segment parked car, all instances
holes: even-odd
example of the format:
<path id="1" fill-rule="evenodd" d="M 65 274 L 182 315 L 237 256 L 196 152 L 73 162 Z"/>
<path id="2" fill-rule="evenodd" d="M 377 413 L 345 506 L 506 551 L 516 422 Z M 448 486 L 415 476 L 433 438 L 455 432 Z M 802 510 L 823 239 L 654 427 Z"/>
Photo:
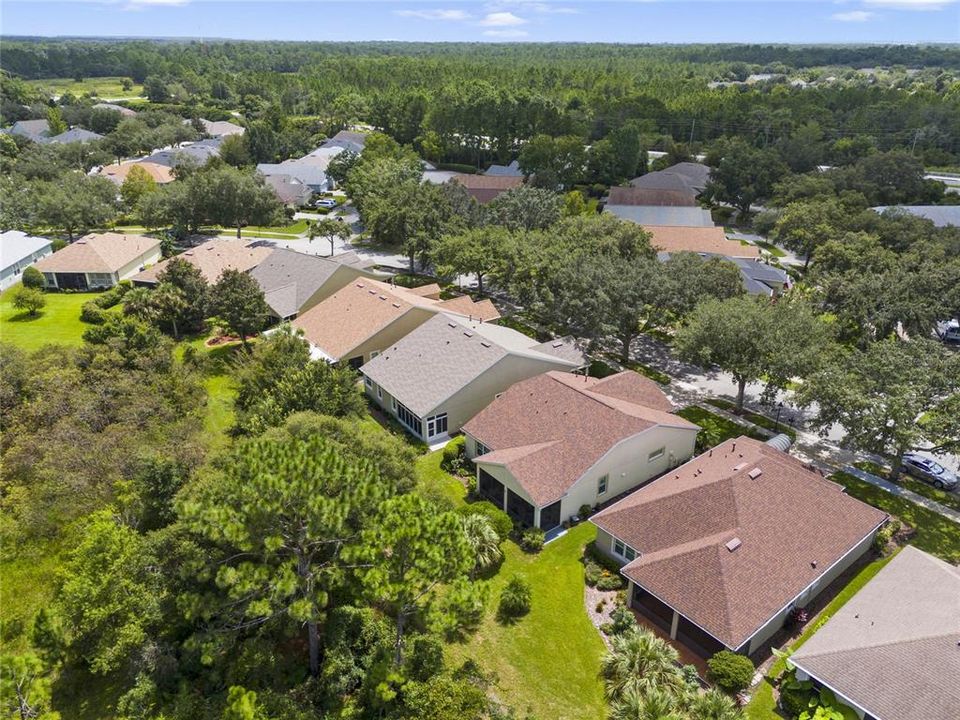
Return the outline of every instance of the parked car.
<path id="1" fill-rule="evenodd" d="M 932 459 L 915 453 L 907 453 L 903 458 L 902 471 L 912 476 L 931 484 L 938 489 L 954 490 L 958 484 L 958 478 L 956 474 L 945 468 Z"/>
<path id="2" fill-rule="evenodd" d="M 315 201 L 314 206 L 320 208 L 325 208 L 332 209 L 337 207 L 337 203 L 334 199 L 325 198 Z"/>

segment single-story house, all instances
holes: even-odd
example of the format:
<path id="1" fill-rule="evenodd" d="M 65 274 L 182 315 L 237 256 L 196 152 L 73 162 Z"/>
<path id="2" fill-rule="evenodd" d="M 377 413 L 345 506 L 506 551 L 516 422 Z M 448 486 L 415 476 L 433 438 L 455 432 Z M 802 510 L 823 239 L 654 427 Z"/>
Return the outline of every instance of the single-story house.
<path id="1" fill-rule="evenodd" d="M 822 477 L 820 473 L 774 446 L 744 436 L 726 441 L 599 512 L 590 519 L 597 527 L 596 548 L 621 565 L 621 573 L 629 582 L 627 598 L 631 606 L 703 658 L 725 649 L 749 655 L 758 651 L 778 631 L 795 608 L 802 608 L 870 549 L 876 533 L 887 520 L 887 514 L 845 494 L 844 488 Z"/>
<path id="2" fill-rule="evenodd" d="M 696 197 L 685 191 L 627 186 L 615 186 L 610 188 L 607 203 L 613 205 L 669 206 L 688 207 L 697 207 Z"/>
<path id="3" fill-rule="evenodd" d="M 178 147 L 156 151 L 141 160 L 173 168 L 185 160 L 196 162 L 199 165 L 203 165 L 212 157 L 219 156 L 219 148 L 221 140 L 217 138 L 212 138 L 190 143 L 186 143 Z"/>
<path id="4" fill-rule="evenodd" d="M 960 569 L 911 546 L 906 546 L 790 657 L 798 679 L 812 681 L 815 686 L 831 690 L 839 700 L 853 709 L 859 717 L 877 720 L 928 720 L 960 717 L 960 685 L 955 681 L 960 675 Z"/>
<path id="5" fill-rule="evenodd" d="M 372 263 L 362 261 L 355 253 L 345 253 L 331 257 L 309 255 L 282 248 L 272 250 L 250 273 L 264 291 L 266 301 L 275 317 L 281 320 L 291 319 L 309 310 L 323 300 L 347 285 L 363 278 L 373 278 L 377 276 L 371 271 Z"/>
<path id="6" fill-rule="evenodd" d="M 484 175 L 491 176 L 500 176 L 523 177 L 523 173 L 520 169 L 518 160 L 514 160 L 507 165 L 492 164 L 484 173 Z"/>
<path id="7" fill-rule="evenodd" d="M 320 146 L 323 148 L 331 148 L 338 147 L 352 152 L 359 155 L 363 152 L 366 140 L 366 133 L 343 130 L 337 133 L 334 137 L 327 140 Z"/>
<path id="8" fill-rule="evenodd" d="M 46 141 L 50 136 L 50 127 L 47 119 L 34 119 L 32 120 L 22 120 L 15 122 L 9 130 L 9 134 L 18 135 L 38 143 Z"/>
<path id="9" fill-rule="evenodd" d="M 945 227 L 949 226 L 960 227 L 960 205 L 919 205 L 913 206 L 902 205 L 898 206 L 878 206 L 871 209 L 878 213 L 899 213 L 908 214 L 930 220 L 937 227 Z"/>
<path id="10" fill-rule="evenodd" d="M 788 273 L 780 268 L 755 259 L 737 257 L 727 259 L 735 264 L 739 268 L 745 289 L 749 294 L 771 296 L 777 296 L 792 287 L 792 281 Z"/>
<path id="11" fill-rule="evenodd" d="M 587 361 L 571 338 L 540 343 L 510 328 L 453 315 L 437 314 L 393 345 L 384 349 L 361 368 L 366 394 L 386 412 L 397 419 L 411 434 L 429 443 L 441 443 L 513 384 L 548 371 L 573 372 L 583 368 Z"/>
<path id="12" fill-rule="evenodd" d="M 704 164 L 695 162 L 681 162 L 659 171 L 651 172 L 631 180 L 629 185 L 639 188 L 662 190 L 670 190 L 683 192 L 694 198 L 703 192 L 710 178 L 710 167 Z"/>
<path id="13" fill-rule="evenodd" d="M 444 301 L 440 299 L 440 287 L 435 284 L 409 289 L 374 280 L 357 279 L 327 297 L 297 317 L 293 322 L 294 327 L 302 330 L 305 338 L 311 345 L 314 356 L 333 362 L 344 361 L 356 368 L 377 355 L 438 313 L 447 313 L 462 316 L 465 321 L 471 317 L 490 322 L 499 318 L 499 313 L 489 299 L 476 302 L 467 295 Z"/>
<path id="14" fill-rule="evenodd" d="M 46 238 L 30 236 L 23 232 L 14 230 L 0 232 L 0 290 L 4 290 L 20 281 L 24 270 L 29 266 L 52 253 L 51 241 Z"/>
<path id="15" fill-rule="evenodd" d="M 704 255 L 719 255 L 731 258 L 740 258 L 755 259 L 760 257 L 759 249 L 753 245 L 742 245 L 739 241 L 727 239 L 723 227 L 697 227 L 675 226 L 644 225 L 644 229 L 651 234 L 651 244 L 659 253 L 692 252 Z"/>
<path id="16" fill-rule="evenodd" d="M 326 171 L 331 160 L 344 151 L 341 147 L 326 148 L 322 147 L 298 159 L 289 159 L 279 163 L 259 163 L 256 170 L 266 177 L 281 175 L 291 176 L 314 192 L 325 192 L 331 190 L 335 183 L 327 175 Z"/>
<path id="17" fill-rule="evenodd" d="M 603 211 L 619 218 L 645 226 L 713 227 L 714 224 L 709 210 L 700 207 L 688 206 L 632 205 L 622 205 L 606 204 Z"/>
<path id="18" fill-rule="evenodd" d="M 243 272 L 250 271 L 269 256 L 273 249 L 259 241 L 214 238 L 187 250 L 175 257 L 189 262 L 198 268 L 208 283 L 215 284 L 224 270 L 233 269 Z M 131 278 L 136 286 L 154 286 L 159 282 L 158 277 L 173 258 L 168 258 L 138 273 Z"/>
<path id="19" fill-rule="evenodd" d="M 440 185 L 452 180 L 462 174 L 455 171 L 444 170 L 440 170 L 433 168 L 425 168 L 421 177 L 422 182 Z"/>
<path id="20" fill-rule="evenodd" d="M 157 262 L 161 258 L 160 240 L 140 235 L 107 232 L 88 234 L 36 263 L 35 267 L 44 274 L 46 288 L 81 290 L 112 287 L 122 280 L 131 278 L 145 267 Z"/>
<path id="21" fill-rule="evenodd" d="M 476 463 L 479 494 L 505 511 L 520 524 L 551 530 L 580 512 L 580 507 L 599 505 L 650 480 L 693 456 L 698 426 L 672 413 L 674 406 L 655 382 L 631 370 L 600 379 L 563 372 L 551 371 L 512 385 L 463 426 L 466 455 Z"/>
<path id="22" fill-rule="evenodd" d="M 102 139 L 105 136 L 83 128 L 75 127 L 55 136 L 46 138 L 44 142 L 55 144 L 62 144 L 74 142 L 82 142 L 80 143 L 90 142 Z"/>
<path id="23" fill-rule="evenodd" d="M 299 207 L 306 205 L 313 195 L 313 190 L 298 179 L 288 174 L 264 175 L 264 183 L 273 190 L 279 201 L 288 206 Z"/>
<path id="24" fill-rule="evenodd" d="M 219 139 L 232 135 L 243 135 L 245 131 L 244 127 L 228 121 L 211 121 L 201 118 L 198 120 L 202 126 L 206 135 Z M 192 122 L 187 119 L 187 123 Z"/>
<path id="25" fill-rule="evenodd" d="M 487 204 L 506 191 L 521 186 L 525 179 L 521 176 L 456 174 L 450 180 L 464 186 L 472 197 L 481 204 Z"/>
<path id="26" fill-rule="evenodd" d="M 138 114 L 136 111 L 130 108 L 116 104 L 102 102 L 93 105 L 92 109 L 101 109 L 113 111 L 120 113 L 123 117 L 134 117 Z"/>
<path id="27" fill-rule="evenodd" d="M 147 161 L 128 160 L 118 164 L 112 164 L 104 166 L 99 170 L 98 174 L 108 178 L 120 185 L 125 181 L 131 169 L 136 166 L 142 169 L 159 184 L 163 184 L 171 182 L 175 179 L 170 166 Z"/>

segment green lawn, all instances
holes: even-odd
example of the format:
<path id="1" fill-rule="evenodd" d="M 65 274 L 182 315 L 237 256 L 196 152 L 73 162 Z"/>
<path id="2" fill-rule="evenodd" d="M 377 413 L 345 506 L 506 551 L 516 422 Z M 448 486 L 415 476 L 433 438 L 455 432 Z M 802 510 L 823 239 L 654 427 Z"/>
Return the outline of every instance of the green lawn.
<path id="1" fill-rule="evenodd" d="M 775 257 L 780 258 L 785 257 L 787 253 L 777 246 L 765 241 L 756 241 L 754 245 L 766 251 Z"/>
<path id="2" fill-rule="evenodd" d="M 778 423 L 773 419 L 761 414 L 748 410 L 744 410 L 742 417 L 757 425 L 773 432 L 784 433 L 788 435 L 792 440 L 796 441 L 796 431 L 782 420 Z M 735 403 L 723 399 L 715 398 L 711 398 L 705 402 L 729 412 L 734 412 L 736 407 Z"/>
<path id="3" fill-rule="evenodd" d="M 849 495 L 860 499 L 900 519 L 914 528 L 916 533 L 911 540 L 911 544 L 952 564 L 960 563 L 960 525 L 937 513 L 845 473 L 839 472 L 832 475 L 830 479 L 845 486 Z"/>
<path id="4" fill-rule="evenodd" d="M 698 425 L 702 428 L 697 437 L 697 452 L 702 452 L 718 445 L 727 440 L 745 435 L 760 440 L 766 440 L 767 436 L 707 410 L 698 406 L 689 406 L 680 410 L 676 414 Z"/>
<path id="5" fill-rule="evenodd" d="M 96 78 L 86 78 L 80 82 L 76 82 L 73 78 L 64 78 L 42 79 L 31 81 L 28 84 L 52 95 L 61 95 L 68 92 L 78 97 L 90 92 L 101 98 L 140 98 L 143 93 L 143 85 L 134 83 L 130 90 L 124 90 L 122 86 L 122 77 L 98 77 Z"/>
<path id="6" fill-rule="evenodd" d="M 857 575 L 828 604 L 814 622 L 810 622 L 795 642 L 789 646 L 793 650 L 798 649 L 891 560 L 892 556 L 878 559 L 863 567 Z M 778 659 L 771 667 L 770 671 L 755 691 L 750 703 L 745 707 L 745 717 L 749 720 L 766 720 L 783 717 L 775 710 L 772 680 L 776 680 L 786 670 L 785 663 Z"/>
<path id="7" fill-rule="evenodd" d="M 12 302 L 12 292 L 20 285 L 16 285 L 0 295 L 0 340 L 14 344 L 26 350 L 34 350 L 46 344 L 61 344 L 75 346 L 82 344 L 82 334 L 90 326 L 80 321 L 79 317 L 82 304 L 97 297 L 98 293 L 46 293 L 45 297 L 47 304 L 37 317 L 31 317 L 13 307 Z"/>
<path id="8" fill-rule="evenodd" d="M 928 498 L 947 507 L 960 511 L 960 495 L 954 492 L 938 489 L 925 482 L 901 472 L 897 480 L 892 481 L 911 491 Z M 860 469 L 885 479 L 889 479 L 889 469 L 868 461 L 859 461 L 852 464 Z"/>
<path id="9" fill-rule="evenodd" d="M 498 678 L 496 694 L 523 716 L 528 709 L 534 717 L 567 720 L 605 717 L 605 705 L 601 683 L 598 678 L 603 644 L 585 611 L 583 569 L 580 559 L 583 547 L 595 538 L 595 526 L 585 522 L 549 544 L 538 554 L 526 554 L 512 540 L 503 543 L 504 561 L 496 575 L 487 582 L 490 592 L 484 619 L 477 633 L 447 646 L 448 660 L 455 666 L 471 658 Z M 455 506 L 465 503 L 465 487 L 461 482 L 441 469 L 442 450 L 420 456 L 416 463 L 418 491 L 429 497 L 445 499 Z M 500 592 L 508 580 L 516 574 L 523 575 L 532 585 L 532 610 L 516 624 L 504 626 L 495 619 Z"/>
<path id="10" fill-rule="evenodd" d="M 505 559 L 498 573 L 489 581 L 490 597 L 484 620 L 479 630 L 464 643 L 448 645 L 448 657 L 455 665 L 471 658 L 498 677 L 498 692 L 504 701 L 516 708 L 521 717 L 528 709 L 535 717 L 568 720 L 605 717 L 605 705 L 602 686 L 598 676 L 604 645 L 585 612 L 583 569 L 580 558 L 583 547 L 595 538 L 595 526 L 585 522 L 549 544 L 537 555 L 526 554 L 511 541 L 504 544 Z M 513 575 L 523 575 L 532 585 L 532 611 L 513 625 L 502 625 L 495 618 L 501 590 Z"/>

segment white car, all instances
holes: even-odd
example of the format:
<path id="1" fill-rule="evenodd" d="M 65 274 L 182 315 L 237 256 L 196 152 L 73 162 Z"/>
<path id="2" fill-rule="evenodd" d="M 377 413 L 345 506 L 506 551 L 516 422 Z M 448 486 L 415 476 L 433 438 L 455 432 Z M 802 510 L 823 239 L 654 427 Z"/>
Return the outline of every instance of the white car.
<path id="1" fill-rule="evenodd" d="M 337 203 L 334 199 L 325 198 L 315 201 L 314 206 L 318 208 L 323 208 L 332 209 L 337 207 Z"/>

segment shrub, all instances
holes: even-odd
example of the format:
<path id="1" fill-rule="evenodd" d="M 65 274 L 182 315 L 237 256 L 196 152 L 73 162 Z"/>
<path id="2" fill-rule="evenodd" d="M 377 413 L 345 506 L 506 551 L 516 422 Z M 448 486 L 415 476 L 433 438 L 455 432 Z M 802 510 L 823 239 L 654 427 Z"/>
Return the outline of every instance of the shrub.
<path id="1" fill-rule="evenodd" d="M 508 582 L 501 594 L 498 610 L 498 615 L 504 618 L 517 618 L 527 614 L 530 610 L 531 604 L 531 588 L 529 582 L 519 576 L 513 576 Z"/>
<path id="2" fill-rule="evenodd" d="M 887 546 L 895 535 L 900 531 L 902 526 L 899 520 L 891 520 L 879 530 L 876 535 L 873 542 L 873 549 L 879 553 L 884 553 Z"/>
<path id="3" fill-rule="evenodd" d="M 809 618 L 808 612 L 803 608 L 795 607 L 790 612 L 787 619 L 787 625 L 791 628 L 800 628 L 808 622 Z"/>
<path id="4" fill-rule="evenodd" d="M 624 587 L 624 579 L 618 574 L 611 573 L 605 569 L 601 571 L 601 575 L 596 584 L 596 588 L 601 591 L 611 591 L 618 590 Z"/>
<path id="5" fill-rule="evenodd" d="M 715 654 L 707 661 L 708 669 L 708 679 L 723 690 L 731 694 L 739 693 L 751 685 L 755 671 L 755 667 L 752 661 L 747 657 L 727 650 L 723 650 Z"/>
<path id="6" fill-rule="evenodd" d="M 106 313 L 98 305 L 96 300 L 85 302 L 81 307 L 80 320 L 85 323 L 100 325 L 104 324 L 106 320 Z"/>
<path id="7" fill-rule="evenodd" d="M 443 646 L 440 640 L 430 635 L 422 635 L 416 637 L 411 644 L 411 647 L 406 659 L 407 673 L 414 680 L 423 682 L 440 673 L 443 668 Z"/>
<path id="8" fill-rule="evenodd" d="M 30 266 L 25 269 L 22 275 L 22 283 L 24 287 L 36 289 L 42 289 L 45 283 L 43 274 L 33 266 Z"/>
<path id="9" fill-rule="evenodd" d="M 466 456 L 464 438 L 461 436 L 448 443 L 443 449 L 442 454 L 441 468 L 452 474 L 462 475 L 467 474 L 472 475 L 472 463 Z"/>
<path id="10" fill-rule="evenodd" d="M 621 605 L 614 609 L 610 615 L 612 627 L 612 632 L 617 635 L 625 633 L 636 627 L 636 619 L 632 611 L 628 608 Z"/>
<path id="11" fill-rule="evenodd" d="M 520 544 L 524 551 L 534 553 L 539 552 L 543 548 L 545 537 L 543 529 L 531 527 L 526 529 L 522 532 Z"/>
<path id="12" fill-rule="evenodd" d="M 592 512 L 592 507 L 588 504 L 584 504 L 579 507 L 578 515 L 581 519 L 585 519 L 589 517 Z"/>
<path id="13" fill-rule="evenodd" d="M 699 673 L 696 666 L 689 664 L 681 666 L 681 673 L 686 684 L 690 688 L 695 690 L 700 687 Z"/>
<path id="14" fill-rule="evenodd" d="M 92 301 L 98 307 L 102 309 L 108 309 L 118 304 L 121 300 L 124 292 L 115 287 L 102 293 Z"/>
<path id="15" fill-rule="evenodd" d="M 42 291 L 32 288 L 22 286 L 14 289 L 12 296 L 12 303 L 13 307 L 19 310 L 27 312 L 31 316 L 35 316 L 46 306 L 46 300 Z"/>
<path id="16" fill-rule="evenodd" d="M 509 516 L 490 502 L 486 501 L 480 501 L 468 504 L 459 508 L 459 512 L 465 515 L 476 514 L 485 516 L 491 523 L 501 541 L 507 538 L 510 534 L 513 528 L 513 522 Z"/>
<path id="17" fill-rule="evenodd" d="M 599 614 L 600 613 L 602 613 L 606 605 L 606 601 L 607 600 L 603 599 L 596 604 L 595 608 L 595 612 Z"/>
<path id="18" fill-rule="evenodd" d="M 598 564 L 588 559 L 585 563 L 585 583 L 591 587 L 596 586 L 602 575 L 603 569 Z"/>

